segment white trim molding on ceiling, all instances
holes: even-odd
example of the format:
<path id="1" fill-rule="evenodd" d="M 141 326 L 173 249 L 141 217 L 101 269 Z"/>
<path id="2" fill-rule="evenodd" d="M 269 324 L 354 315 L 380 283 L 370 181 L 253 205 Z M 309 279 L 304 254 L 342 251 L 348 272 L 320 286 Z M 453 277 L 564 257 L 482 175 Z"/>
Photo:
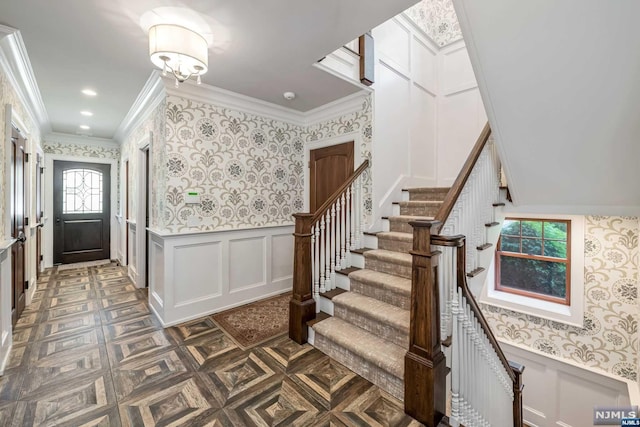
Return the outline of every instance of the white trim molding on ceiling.
<path id="1" fill-rule="evenodd" d="M 166 97 L 166 89 L 159 71 L 153 70 L 142 89 L 125 117 L 120 124 L 113 136 L 113 140 L 122 143 L 149 115 Z"/>
<path id="2" fill-rule="evenodd" d="M 48 114 L 41 96 L 33 70 L 21 35 L 19 30 L 6 26 L 0 25 L 0 67 L 6 73 L 20 100 L 33 121 L 40 130 L 41 134 L 45 134 L 51 132 L 51 126 Z"/>

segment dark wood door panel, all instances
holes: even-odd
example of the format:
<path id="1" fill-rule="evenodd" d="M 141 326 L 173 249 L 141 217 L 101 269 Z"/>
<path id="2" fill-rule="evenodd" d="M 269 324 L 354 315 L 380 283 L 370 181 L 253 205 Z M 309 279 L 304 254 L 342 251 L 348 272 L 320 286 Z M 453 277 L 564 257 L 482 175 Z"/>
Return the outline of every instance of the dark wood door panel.
<path id="1" fill-rule="evenodd" d="M 25 139 L 14 126 L 12 131 L 11 166 L 11 236 L 18 241 L 12 247 L 12 323 L 15 325 L 26 305 L 25 284 L 25 257 L 24 242 L 26 241 L 25 224 L 25 179 L 24 175 L 25 165 Z"/>
<path id="2" fill-rule="evenodd" d="M 106 259 L 110 258 L 110 165 L 104 164 L 58 161 L 54 161 L 54 263 L 71 263 Z"/>
<path id="3" fill-rule="evenodd" d="M 314 212 L 341 186 L 354 171 L 354 142 L 350 142 L 318 149 L 310 151 L 310 211 Z"/>

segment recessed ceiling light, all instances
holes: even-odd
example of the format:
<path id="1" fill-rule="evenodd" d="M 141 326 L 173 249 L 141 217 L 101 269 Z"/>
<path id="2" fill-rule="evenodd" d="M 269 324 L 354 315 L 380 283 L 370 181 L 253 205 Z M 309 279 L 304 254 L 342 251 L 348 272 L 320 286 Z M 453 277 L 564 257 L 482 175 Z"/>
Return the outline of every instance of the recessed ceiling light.
<path id="1" fill-rule="evenodd" d="M 93 96 L 91 97 L 98 95 L 96 94 L 98 93 L 91 89 L 84 89 L 83 88 L 82 93 L 88 96 Z"/>
<path id="2" fill-rule="evenodd" d="M 88 130 L 91 128 L 87 125 L 80 125 L 79 127 L 84 130 Z"/>
<path id="3" fill-rule="evenodd" d="M 81 111 L 80 114 L 84 116 L 90 117 L 93 116 L 93 113 L 89 111 Z"/>

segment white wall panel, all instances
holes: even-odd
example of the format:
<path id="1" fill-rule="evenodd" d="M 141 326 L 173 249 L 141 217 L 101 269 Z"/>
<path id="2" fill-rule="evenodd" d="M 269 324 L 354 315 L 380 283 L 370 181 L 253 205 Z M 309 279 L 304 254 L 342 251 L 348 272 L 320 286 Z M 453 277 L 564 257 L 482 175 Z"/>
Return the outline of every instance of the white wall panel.
<path id="1" fill-rule="evenodd" d="M 410 31 L 406 26 L 402 25 L 398 19 L 394 18 L 373 29 L 373 35 L 376 45 L 376 51 L 377 59 L 383 60 L 394 68 L 406 75 L 410 72 L 410 43 L 411 35 Z"/>
<path id="2" fill-rule="evenodd" d="M 166 233 L 150 230 L 150 269 L 151 275 L 150 302 L 154 311 L 164 326 L 173 325 L 291 290 L 293 273 L 293 226 L 281 226 L 216 232 Z"/>
<path id="3" fill-rule="evenodd" d="M 160 306 L 164 305 L 165 292 L 164 285 L 164 248 L 161 241 L 159 241 L 151 236 L 149 236 L 150 241 L 149 245 L 150 251 L 150 266 L 149 264 L 150 277 L 149 284 L 151 293 Z"/>
<path id="4" fill-rule="evenodd" d="M 504 343 L 500 343 L 508 359 L 523 364 L 525 368 L 523 379 L 524 388 L 523 397 L 525 423 L 534 427 L 580 427 L 593 425 L 593 407 L 598 406 L 626 406 L 630 405 L 629 394 L 629 386 L 637 387 L 635 383 L 612 377 L 605 373 L 601 374 L 563 361 Z"/>
<path id="5" fill-rule="evenodd" d="M 439 178 L 440 183 L 444 185 L 451 185 L 455 179 L 468 155 L 481 132 L 481 128 L 478 124 L 479 111 L 478 106 L 479 93 L 476 89 L 456 93 L 442 98 L 439 105 L 438 146 L 438 156 Z"/>
<path id="6" fill-rule="evenodd" d="M 12 285 L 11 268 L 11 249 L 7 242 L 0 242 L 1 245 L 0 250 L 0 375 L 3 373 L 7 362 L 8 362 L 12 341 L 11 306 Z"/>
<path id="7" fill-rule="evenodd" d="M 411 81 L 385 63 L 379 62 L 376 72 L 376 91 L 374 97 L 375 131 L 372 154 L 373 158 L 378 164 L 373 166 L 374 199 L 378 201 L 384 202 L 386 193 L 400 177 L 409 173 L 409 133 L 411 112 L 410 111 L 410 95 Z"/>
<path id="8" fill-rule="evenodd" d="M 475 76 L 467 51 L 464 45 L 460 46 L 460 43 L 456 43 L 457 47 L 451 50 L 443 52 L 442 59 L 442 94 L 448 95 L 454 92 L 470 88 L 477 87 Z"/>
<path id="9" fill-rule="evenodd" d="M 292 279 L 293 267 L 293 256 L 289 256 L 294 253 L 294 237 L 290 234 L 283 235 L 273 235 L 271 242 L 271 270 L 272 280 Z"/>
<path id="10" fill-rule="evenodd" d="M 175 290 L 174 305 L 179 306 L 187 302 L 221 295 L 222 277 L 221 279 L 222 252 L 220 242 L 207 242 L 194 244 L 178 245 L 174 247 Z"/>
<path id="11" fill-rule="evenodd" d="M 232 293 L 240 290 L 264 285 L 266 281 L 266 237 L 260 236 L 261 237 L 233 240 L 229 240 L 229 292 Z"/>
<path id="12" fill-rule="evenodd" d="M 418 37 L 414 36 L 413 39 L 411 55 L 412 55 L 412 75 L 415 83 L 421 86 L 435 96 L 437 92 L 437 54 L 424 43 Z"/>
<path id="13" fill-rule="evenodd" d="M 421 185 L 435 185 L 437 178 L 437 155 L 436 122 L 437 100 L 435 96 L 419 87 L 414 85 L 411 100 L 411 116 L 410 153 L 410 174 L 412 178 L 416 178 L 424 181 Z"/>

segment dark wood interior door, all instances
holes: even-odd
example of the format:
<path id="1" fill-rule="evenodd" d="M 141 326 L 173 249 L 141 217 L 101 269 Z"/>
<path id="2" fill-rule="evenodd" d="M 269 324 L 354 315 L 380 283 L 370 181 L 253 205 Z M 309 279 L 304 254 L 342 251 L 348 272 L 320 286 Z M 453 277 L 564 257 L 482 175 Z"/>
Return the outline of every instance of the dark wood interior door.
<path id="1" fill-rule="evenodd" d="M 11 186 L 11 236 L 18 240 L 12 247 L 12 323 L 14 326 L 25 308 L 26 299 L 25 290 L 25 255 L 24 242 L 26 241 L 25 226 L 25 184 L 24 180 L 25 158 L 25 140 L 19 133 L 17 129 L 13 128 L 12 132 L 11 175 L 12 179 Z"/>
<path id="2" fill-rule="evenodd" d="M 99 260 L 110 258 L 110 165 L 106 164 L 54 161 L 54 263 L 63 264 Z"/>
<path id="3" fill-rule="evenodd" d="M 347 179 L 354 171 L 354 141 L 313 150 L 310 153 L 310 212 L 315 212 Z"/>
<path id="4" fill-rule="evenodd" d="M 42 220 L 43 216 L 42 201 L 42 178 L 44 170 L 42 165 L 43 161 L 41 154 L 37 154 L 36 159 L 35 199 L 36 209 L 36 222 L 38 227 L 36 231 L 36 278 L 40 277 L 41 264 L 42 258 L 42 227 L 43 225 Z"/>

